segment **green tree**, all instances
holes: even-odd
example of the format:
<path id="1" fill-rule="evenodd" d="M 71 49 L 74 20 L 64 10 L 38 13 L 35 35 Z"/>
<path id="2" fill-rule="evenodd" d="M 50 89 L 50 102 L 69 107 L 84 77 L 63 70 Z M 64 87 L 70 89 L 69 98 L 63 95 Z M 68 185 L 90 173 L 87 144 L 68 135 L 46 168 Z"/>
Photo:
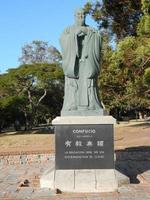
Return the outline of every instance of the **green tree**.
<path id="1" fill-rule="evenodd" d="M 141 1 L 139 0 L 103 0 L 101 1 L 97 1 L 93 3 L 89 2 L 85 4 L 84 8 L 86 12 L 86 13 L 90 14 L 97 23 L 100 29 L 102 28 L 104 32 L 106 32 L 112 34 L 116 34 L 117 38 L 118 39 L 122 39 L 127 36 L 135 36 L 136 34 L 136 28 L 142 14 L 141 7 Z"/>
<path id="2" fill-rule="evenodd" d="M 150 104 L 150 93 L 149 84 L 150 76 L 149 69 L 149 64 L 150 51 L 148 54 L 148 50 L 150 50 L 150 40 L 148 41 L 143 39 L 135 38 L 129 37 L 121 41 L 118 45 L 117 50 L 113 50 L 109 47 L 105 50 L 104 54 L 103 59 L 101 74 L 99 78 L 99 83 L 101 95 L 101 98 L 106 108 L 111 111 L 116 112 L 116 111 L 136 109 L 141 110 L 145 108 L 149 108 Z M 147 53 L 145 50 L 144 54 L 141 53 L 143 46 L 146 51 L 147 48 Z"/>
<path id="3" fill-rule="evenodd" d="M 48 42 L 37 40 L 35 40 L 30 43 L 23 46 L 22 49 L 22 55 L 19 59 L 19 60 L 21 63 L 22 64 L 26 64 L 43 63 L 58 63 L 62 60 L 60 52 L 54 47 L 48 45 Z"/>
<path id="4" fill-rule="evenodd" d="M 145 70 L 144 75 L 144 84 L 150 88 L 150 67 L 149 67 Z M 150 92 L 150 89 L 147 91 Z"/>
<path id="5" fill-rule="evenodd" d="M 134 109 L 150 108 L 150 88 L 149 90 L 150 82 L 150 32 L 145 31 L 145 26 L 141 25 L 144 17 L 149 15 L 147 12 L 146 6 L 143 5 L 147 5 L 149 8 L 149 4 L 143 4 L 147 1 L 143 0 L 142 3 L 142 8 L 146 9 L 146 14 L 144 10 L 143 11 L 144 15 L 142 16 L 137 29 L 137 36 L 134 37 L 132 36 L 127 37 L 119 41 L 115 50 L 112 49 L 109 44 L 108 41 L 106 42 L 103 54 L 103 60 L 101 74 L 99 81 L 100 88 L 101 93 L 101 97 L 106 107 L 111 110 L 118 109 Z"/>
<path id="6" fill-rule="evenodd" d="M 27 65 L 22 65 L 16 69 L 10 69 L 7 74 L 3 75 L 0 80 L 1 84 L 0 90 L 2 95 L 0 99 L 1 104 L 0 105 L 0 109 L 4 111 L 7 107 L 11 117 L 13 111 L 10 107 L 14 108 L 16 105 L 18 113 L 22 113 L 24 120 L 26 129 L 28 124 L 32 128 L 32 126 L 37 124 L 42 115 L 44 121 L 44 115 L 48 114 L 52 116 L 55 114 L 50 112 L 54 111 L 51 108 L 51 103 L 47 104 L 42 103 L 44 99 L 51 95 L 57 95 L 55 91 L 63 91 L 63 73 L 60 67 L 56 64 L 29 64 Z M 60 101 L 57 106 L 53 100 L 53 107 L 58 108 L 62 103 L 62 93 L 59 93 Z M 16 118 L 12 117 L 13 121 Z"/>
<path id="7" fill-rule="evenodd" d="M 141 18 L 140 23 L 138 25 L 137 31 L 138 35 L 142 36 L 144 35 L 146 37 L 150 37 L 150 1 L 148 0 L 142 0 L 142 10 L 144 14 Z"/>

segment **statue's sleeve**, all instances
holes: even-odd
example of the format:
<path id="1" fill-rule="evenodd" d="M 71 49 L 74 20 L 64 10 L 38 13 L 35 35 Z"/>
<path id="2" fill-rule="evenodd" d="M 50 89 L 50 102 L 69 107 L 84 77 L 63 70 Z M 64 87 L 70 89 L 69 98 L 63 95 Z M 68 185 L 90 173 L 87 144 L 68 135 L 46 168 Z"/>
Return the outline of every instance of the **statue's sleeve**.
<path id="1" fill-rule="evenodd" d="M 88 77 L 90 78 L 94 77 L 99 74 L 101 58 L 101 50 L 102 40 L 100 34 L 96 31 L 91 31 L 88 37 L 87 44 L 88 58 L 87 69 Z"/>
<path id="2" fill-rule="evenodd" d="M 94 38 L 95 42 L 95 48 L 93 48 L 93 53 L 95 61 L 96 64 L 98 68 L 100 67 L 102 60 L 102 56 L 101 52 L 102 46 L 102 38 L 99 32 L 97 31 L 95 34 L 95 40 Z"/>
<path id="3" fill-rule="evenodd" d="M 72 78 L 75 76 L 74 73 L 75 63 L 77 52 L 77 42 L 75 34 L 71 29 L 72 28 L 67 28 L 62 34 L 60 38 L 60 43 L 62 51 L 62 56 L 63 60 L 62 67 L 64 71 L 64 74 L 69 77 Z"/>

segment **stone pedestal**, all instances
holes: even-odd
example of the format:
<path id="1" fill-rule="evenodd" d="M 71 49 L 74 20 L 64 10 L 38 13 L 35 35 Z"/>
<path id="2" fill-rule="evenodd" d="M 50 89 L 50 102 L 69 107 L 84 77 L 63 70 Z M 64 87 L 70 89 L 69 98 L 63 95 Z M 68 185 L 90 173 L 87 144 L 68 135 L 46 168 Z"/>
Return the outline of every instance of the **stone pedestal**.
<path id="1" fill-rule="evenodd" d="M 120 175 L 114 168 L 114 153 L 113 130 L 113 126 L 115 122 L 114 118 L 110 116 L 102 116 L 72 117 L 58 117 L 54 119 L 52 123 L 55 127 L 55 136 L 56 148 L 55 165 L 44 174 L 43 175 L 40 180 L 41 187 L 47 187 L 53 189 L 58 189 L 63 192 L 112 192 L 118 189 L 118 176 L 122 179 L 123 175 Z"/>
<path id="2" fill-rule="evenodd" d="M 50 188 L 53 190 L 59 189 L 59 191 L 66 192 L 76 192 L 80 193 L 84 192 L 88 193 L 105 192 L 112 192 L 117 191 L 118 187 L 119 187 L 125 184 L 129 184 L 129 178 L 122 174 L 116 170 L 112 169 L 89 170 L 57 170 L 54 168 L 46 171 L 43 175 L 40 180 L 40 184 L 42 188 Z"/>
<path id="3" fill-rule="evenodd" d="M 113 130 L 113 123 L 116 121 L 111 117 L 97 117 L 64 117 L 56 118 L 53 122 L 55 125 L 55 131 L 56 137 L 55 135 L 56 145 L 56 166 L 55 164 L 56 169 L 110 169 L 114 168 L 114 153 Z"/>

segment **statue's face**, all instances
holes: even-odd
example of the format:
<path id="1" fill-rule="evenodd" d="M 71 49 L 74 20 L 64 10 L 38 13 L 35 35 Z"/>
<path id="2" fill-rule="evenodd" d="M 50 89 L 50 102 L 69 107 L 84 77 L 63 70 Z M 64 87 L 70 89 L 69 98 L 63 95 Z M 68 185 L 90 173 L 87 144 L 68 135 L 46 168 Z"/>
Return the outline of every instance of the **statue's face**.
<path id="1" fill-rule="evenodd" d="M 85 14 L 83 10 L 82 9 L 78 9 L 80 10 L 77 10 L 75 14 L 75 18 L 76 24 L 81 26 L 85 24 Z"/>

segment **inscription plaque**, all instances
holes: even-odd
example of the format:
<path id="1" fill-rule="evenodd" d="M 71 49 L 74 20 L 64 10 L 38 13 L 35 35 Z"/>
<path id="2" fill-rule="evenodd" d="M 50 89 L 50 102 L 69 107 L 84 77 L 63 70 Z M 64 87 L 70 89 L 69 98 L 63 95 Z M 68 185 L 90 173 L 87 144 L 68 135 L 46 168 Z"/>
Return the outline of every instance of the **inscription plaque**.
<path id="1" fill-rule="evenodd" d="M 114 154 L 113 131 L 113 125 L 109 124 L 103 124 L 85 125 L 81 124 L 79 125 L 56 125 L 55 131 L 56 137 L 55 135 L 56 147 L 56 162 L 55 160 L 56 169 L 110 169 L 114 168 Z"/>

